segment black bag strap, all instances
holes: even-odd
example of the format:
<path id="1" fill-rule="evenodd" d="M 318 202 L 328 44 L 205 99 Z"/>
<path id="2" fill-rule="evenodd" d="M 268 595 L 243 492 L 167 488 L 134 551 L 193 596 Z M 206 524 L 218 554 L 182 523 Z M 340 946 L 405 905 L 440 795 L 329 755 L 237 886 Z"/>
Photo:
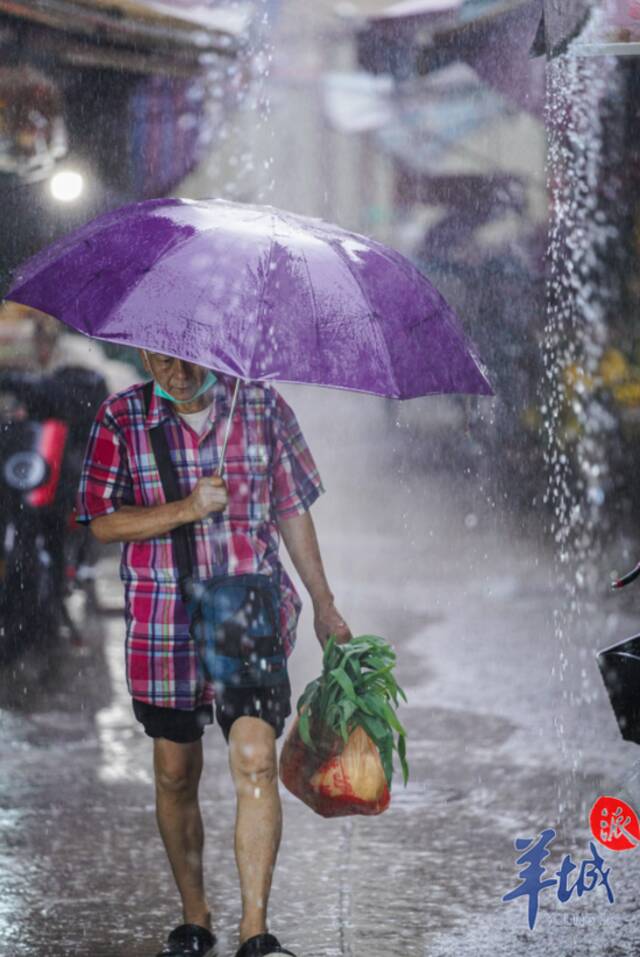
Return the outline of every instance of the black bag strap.
<path id="1" fill-rule="evenodd" d="M 149 430 L 150 439 L 166 501 L 171 502 L 176 501 L 183 497 L 180 492 L 177 481 L 163 424 L 161 423 Z M 172 530 L 171 534 L 175 560 L 178 573 L 180 587 L 183 599 L 187 597 L 187 586 L 192 578 L 193 572 L 192 558 L 194 541 L 192 526 L 184 524 Z M 145 414 L 148 415 L 154 386 L 154 380 L 149 380 L 143 388 L 143 395 Z"/>

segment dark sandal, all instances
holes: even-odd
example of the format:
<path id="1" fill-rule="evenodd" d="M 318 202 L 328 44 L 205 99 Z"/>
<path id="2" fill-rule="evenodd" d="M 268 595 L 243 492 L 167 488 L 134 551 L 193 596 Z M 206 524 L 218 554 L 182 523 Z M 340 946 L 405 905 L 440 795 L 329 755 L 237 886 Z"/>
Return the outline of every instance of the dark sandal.
<path id="1" fill-rule="evenodd" d="M 215 936 L 208 929 L 196 924 L 184 924 L 175 928 L 169 935 L 163 948 L 157 957 L 216 957 L 217 952 L 216 947 L 217 941 Z"/>
<path id="2" fill-rule="evenodd" d="M 276 937 L 272 934 L 268 933 L 264 933 L 249 938 L 241 945 L 236 954 L 236 957 L 268 957 L 268 955 L 277 954 L 289 955 L 289 957 L 297 957 L 292 952 L 282 947 Z"/>

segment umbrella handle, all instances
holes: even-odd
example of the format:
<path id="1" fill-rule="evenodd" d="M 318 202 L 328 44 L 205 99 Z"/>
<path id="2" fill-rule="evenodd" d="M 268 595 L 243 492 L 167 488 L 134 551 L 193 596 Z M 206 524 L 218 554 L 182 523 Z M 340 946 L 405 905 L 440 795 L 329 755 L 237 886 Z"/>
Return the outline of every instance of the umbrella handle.
<path id="1" fill-rule="evenodd" d="M 610 586 L 614 589 L 619 589 L 631 583 L 640 576 L 640 563 L 638 563 L 630 572 L 613 582 Z"/>
<path id="2" fill-rule="evenodd" d="M 224 463 L 226 455 L 226 451 L 230 432 L 233 414 L 236 407 L 240 384 L 240 379 L 237 377 L 232 399 L 231 406 L 227 423 L 225 433 L 221 455 L 220 462 L 214 473 L 221 477 L 224 467 Z"/>

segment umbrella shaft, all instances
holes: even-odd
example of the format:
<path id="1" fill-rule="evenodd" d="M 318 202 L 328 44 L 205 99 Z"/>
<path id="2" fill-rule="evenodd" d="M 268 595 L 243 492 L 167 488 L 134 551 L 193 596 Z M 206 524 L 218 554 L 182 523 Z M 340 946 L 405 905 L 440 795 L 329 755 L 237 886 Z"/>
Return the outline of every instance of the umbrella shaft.
<path id="1" fill-rule="evenodd" d="M 225 432 L 220 461 L 216 471 L 219 476 L 221 476 L 224 468 L 224 464 L 233 415 L 236 405 L 239 391 L 240 379 L 238 378 L 235 385 L 231 406 Z"/>

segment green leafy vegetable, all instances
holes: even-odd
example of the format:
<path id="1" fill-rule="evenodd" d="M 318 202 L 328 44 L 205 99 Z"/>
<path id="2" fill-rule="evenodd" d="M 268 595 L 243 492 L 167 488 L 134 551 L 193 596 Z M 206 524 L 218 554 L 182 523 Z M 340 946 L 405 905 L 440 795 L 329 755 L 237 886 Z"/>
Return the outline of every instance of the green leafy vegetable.
<path id="1" fill-rule="evenodd" d="M 398 707 L 400 698 L 407 701 L 404 691 L 399 687 L 393 674 L 397 657 L 390 645 L 379 636 L 365 635 L 354 637 L 347 643 L 339 644 L 332 634 L 324 647 L 322 675 L 308 684 L 297 702 L 299 736 L 307 746 L 314 749 L 329 736 L 339 736 L 346 742 L 354 729 L 360 725 L 373 741 L 378 749 L 387 782 L 390 788 L 393 771 L 393 750 L 397 752 L 401 766 L 404 785 L 408 780 L 409 772 L 406 754 L 406 732 L 393 709 Z"/>

